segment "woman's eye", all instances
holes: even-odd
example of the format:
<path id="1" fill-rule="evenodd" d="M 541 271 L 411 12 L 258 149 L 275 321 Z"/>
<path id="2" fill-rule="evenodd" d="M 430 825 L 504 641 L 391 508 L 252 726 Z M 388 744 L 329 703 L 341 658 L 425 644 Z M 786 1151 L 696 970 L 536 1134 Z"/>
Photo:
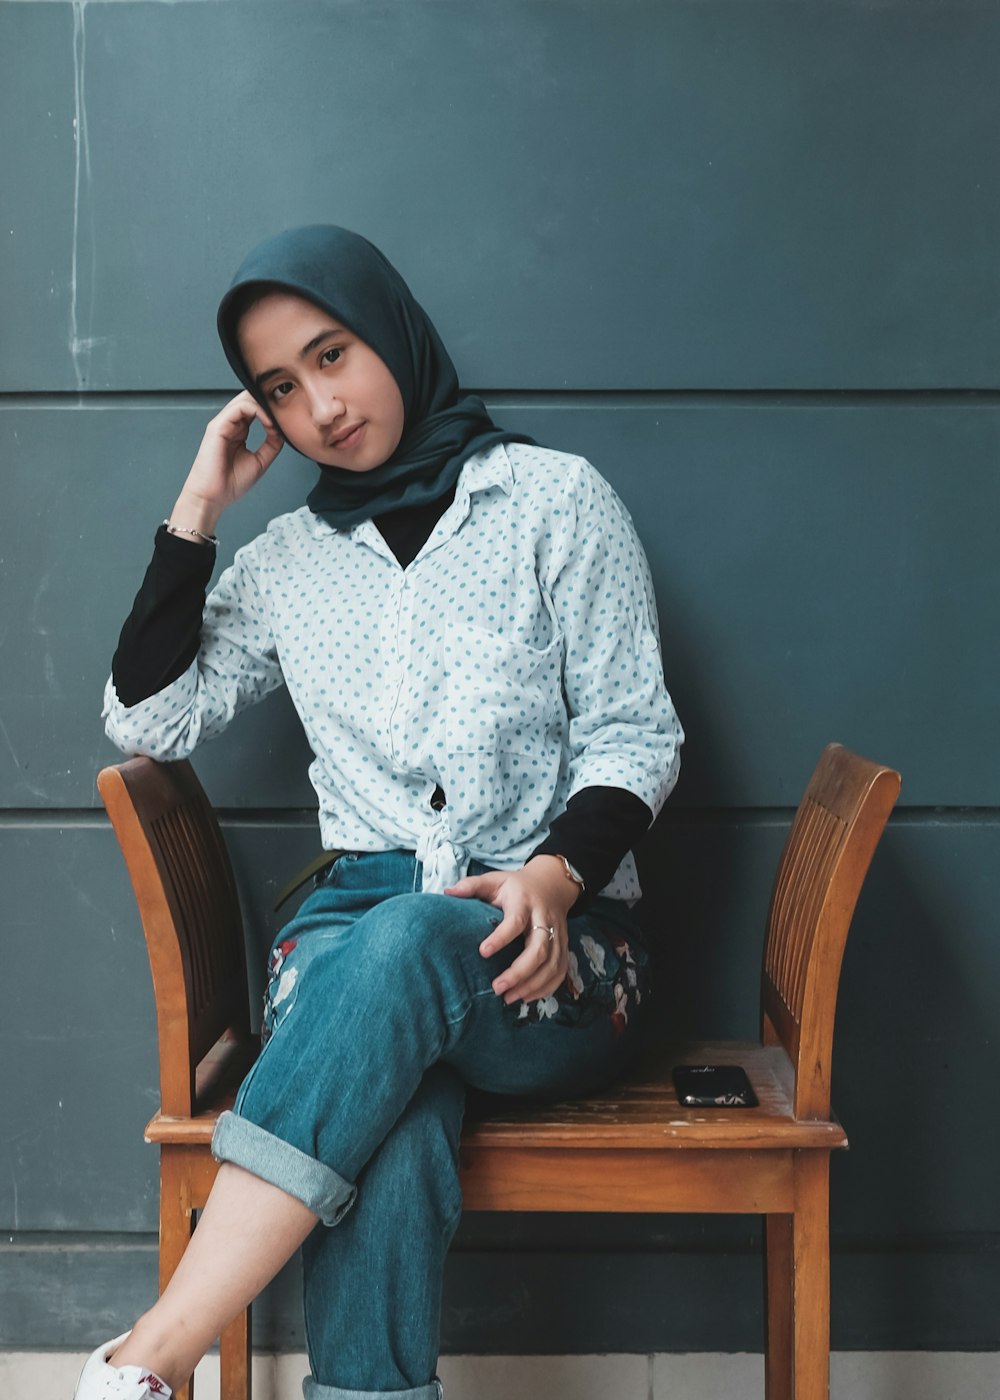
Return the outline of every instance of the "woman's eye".
<path id="1" fill-rule="evenodd" d="M 273 387 L 271 391 L 271 398 L 275 400 L 282 400 L 291 390 L 292 386 L 290 382 L 284 382 Z"/>
<path id="2" fill-rule="evenodd" d="M 339 357 L 343 353 L 341 347 L 330 347 L 321 354 L 321 364 L 333 364 L 337 359 L 329 357 Z"/>

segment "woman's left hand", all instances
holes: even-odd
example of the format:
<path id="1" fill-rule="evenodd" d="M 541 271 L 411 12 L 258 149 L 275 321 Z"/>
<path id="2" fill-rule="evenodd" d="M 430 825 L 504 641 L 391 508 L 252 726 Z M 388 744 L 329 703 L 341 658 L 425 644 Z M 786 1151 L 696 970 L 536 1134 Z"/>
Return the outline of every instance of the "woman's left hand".
<path id="1" fill-rule="evenodd" d="M 518 999 L 529 1001 L 548 996 L 562 984 L 568 968 L 567 916 L 580 891 L 568 878 L 558 858 L 539 855 L 520 870 L 512 872 L 492 871 L 476 876 L 467 876 L 445 890 L 446 894 L 480 899 L 503 910 L 505 917 L 479 946 L 483 957 L 489 957 L 523 933 L 525 948 L 508 968 L 493 981 L 493 990 L 508 1004 Z M 549 939 L 548 927 L 555 929 L 555 938 Z"/>

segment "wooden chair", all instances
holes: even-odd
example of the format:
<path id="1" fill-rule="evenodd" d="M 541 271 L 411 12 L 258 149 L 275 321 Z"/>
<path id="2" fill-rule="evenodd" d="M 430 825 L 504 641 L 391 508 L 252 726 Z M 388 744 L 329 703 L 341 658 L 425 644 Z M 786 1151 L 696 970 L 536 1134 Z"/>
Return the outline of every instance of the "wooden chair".
<path id="1" fill-rule="evenodd" d="M 796 814 L 777 871 L 767 925 L 761 984 L 761 1040 L 670 1044 L 651 1036 L 640 1065 L 614 1089 L 582 1100 L 542 1106 L 491 1097 L 486 1112 L 467 1109 L 461 1147 L 461 1177 L 465 1207 L 478 1210 L 761 1214 L 765 1219 L 765 1375 L 767 1400 L 818 1400 L 829 1395 L 829 1153 L 848 1141 L 830 1106 L 832 1035 L 842 953 L 858 893 L 901 784 L 898 774 L 832 743 L 823 752 Z M 140 756 L 100 771 L 97 785 L 126 858 L 147 940 L 157 1008 L 162 1106 L 146 1127 L 146 1139 L 160 1145 L 160 1286 L 170 1278 L 193 1228 L 193 1213 L 204 1204 L 218 1166 L 208 1150 L 214 1124 L 259 1050 L 248 1024 L 246 964 L 237 892 L 218 822 L 189 762 L 158 763 Z M 760 1106 L 750 1109 L 688 1109 L 679 1103 L 671 1082 L 672 1065 L 713 1062 L 742 1064 L 756 1090 Z M 221 1338 L 222 1400 L 249 1400 L 250 1309 Z M 178 1400 L 191 1400 L 193 1386 L 178 1391 Z"/>

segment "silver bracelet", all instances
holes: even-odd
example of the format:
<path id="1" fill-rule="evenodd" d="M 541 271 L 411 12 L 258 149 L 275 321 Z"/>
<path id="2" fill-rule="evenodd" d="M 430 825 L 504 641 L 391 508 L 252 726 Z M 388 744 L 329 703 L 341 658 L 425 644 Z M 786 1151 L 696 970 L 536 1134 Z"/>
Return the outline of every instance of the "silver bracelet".
<path id="1" fill-rule="evenodd" d="M 209 544 L 217 546 L 219 542 L 216 536 L 212 535 L 207 535 L 196 529 L 184 527 L 179 527 L 172 524 L 169 519 L 163 519 L 162 524 L 168 528 L 168 532 L 175 533 L 186 533 L 197 537 Z"/>

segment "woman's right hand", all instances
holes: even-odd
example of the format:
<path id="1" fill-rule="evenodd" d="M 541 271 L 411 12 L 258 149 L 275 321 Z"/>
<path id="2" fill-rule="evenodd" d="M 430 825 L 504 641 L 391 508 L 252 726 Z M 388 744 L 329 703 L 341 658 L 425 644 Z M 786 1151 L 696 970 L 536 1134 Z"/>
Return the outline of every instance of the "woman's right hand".
<path id="1" fill-rule="evenodd" d="M 252 488 L 269 468 L 281 450 L 284 440 L 275 425 L 249 392 L 244 390 L 227 403 L 207 425 L 201 445 L 170 519 L 172 524 L 197 529 L 210 534 L 224 511 Z M 248 433 L 256 419 L 265 430 L 265 440 L 254 453 L 247 448 Z"/>

